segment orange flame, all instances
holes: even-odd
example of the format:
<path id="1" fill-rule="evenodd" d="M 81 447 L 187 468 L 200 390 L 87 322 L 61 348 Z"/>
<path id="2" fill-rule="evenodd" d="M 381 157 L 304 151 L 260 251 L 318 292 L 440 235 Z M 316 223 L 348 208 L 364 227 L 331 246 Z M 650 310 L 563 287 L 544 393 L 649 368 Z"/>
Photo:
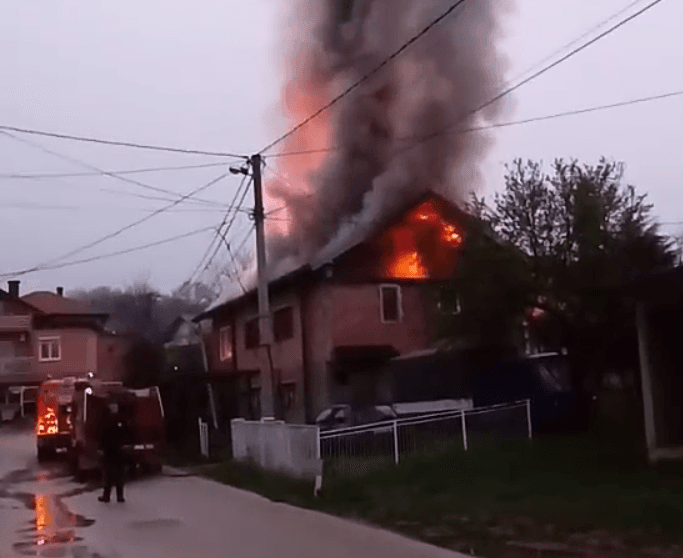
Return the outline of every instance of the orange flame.
<path id="1" fill-rule="evenodd" d="M 463 242 L 462 234 L 456 226 L 445 219 L 432 201 L 427 200 L 407 214 L 401 223 L 387 231 L 384 243 L 388 248 L 383 267 L 383 275 L 390 278 L 405 279 L 423 279 L 431 277 L 447 275 L 452 272 L 451 268 L 455 258 L 455 252 Z"/>
<path id="2" fill-rule="evenodd" d="M 421 257 L 416 250 L 411 252 L 401 252 L 392 260 L 388 267 L 387 272 L 391 277 L 400 278 L 426 278 L 429 276 L 427 268 L 423 265 Z"/>
<path id="3" fill-rule="evenodd" d="M 323 150 L 332 144 L 333 123 L 331 115 L 325 112 L 288 137 L 279 148 L 283 153 L 300 153 L 299 155 L 282 157 L 277 160 L 277 168 L 274 172 L 275 176 L 267 177 L 264 199 L 264 203 L 268 219 L 266 229 L 267 235 L 288 236 L 291 231 L 291 222 L 293 217 L 286 202 L 293 197 L 307 197 L 315 191 L 311 179 L 312 174 L 320 168 L 329 154 Z M 296 86 L 287 86 L 283 92 L 283 99 L 288 119 L 293 123 L 298 123 L 327 103 L 328 99 L 319 85 L 308 79 L 303 78 L 296 82 Z"/>

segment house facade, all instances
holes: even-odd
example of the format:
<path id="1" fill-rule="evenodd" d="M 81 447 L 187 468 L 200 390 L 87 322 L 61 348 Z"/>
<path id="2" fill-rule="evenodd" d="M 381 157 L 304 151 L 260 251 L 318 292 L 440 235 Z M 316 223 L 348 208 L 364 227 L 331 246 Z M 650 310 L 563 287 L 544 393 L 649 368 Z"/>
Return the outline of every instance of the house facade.
<path id="1" fill-rule="evenodd" d="M 398 213 L 398 217 L 374 234 L 337 253 L 301 267 L 270 282 L 269 289 L 273 342 L 268 348 L 261 345 L 256 293 L 252 291 L 231 299 L 221 300 L 194 320 L 212 320 L 211 333 L 204 339 L 210 371 L 234 378 L 237 395 L 253 417 L 259 418 L 262 399 L 270 390 L 262 389 L 264 379 L 272 378 L 276 415 L 290 422 L 311 422 L 323 410 L 332 404 L 348 403 L 360 406 L 391 398 L 391 384 L 380 371 L 392 357 L 428 348 L 433 343 L 437 305 L 430 287 L 451 278 L 460 248 L 463 213 L 440 197 L 430 195 L 418 200 Z M 262 373 L 264 350 L 268 353 L 269 370 Z"/>
<path id="2" fill-rule="evenodd" d="M 10 281 L 8 291 L 0 290 L 0 386 L 37 385 L 49 376 L 56 378 L 93 373 L 105 380 L 121 379 L 124 371 L 124 361 L 127 345 L 126 340 L 103 329 L 108 316 L 94 310 L 83 302 L 65 297 L 60 287 L 55 293 L 43 291 L 31 293 L 23 297 L 19 296 L 19 281 Z"/>

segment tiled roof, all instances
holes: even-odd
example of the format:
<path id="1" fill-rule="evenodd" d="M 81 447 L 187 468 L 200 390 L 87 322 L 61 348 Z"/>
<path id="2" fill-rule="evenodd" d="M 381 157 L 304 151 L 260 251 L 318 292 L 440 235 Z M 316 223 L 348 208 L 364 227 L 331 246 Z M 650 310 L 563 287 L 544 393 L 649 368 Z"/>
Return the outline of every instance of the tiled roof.
<path id="1" fill-rule="evenodd" d="M 101 314 L 96 309 L 86 302 L 61 296 L 51 292 L 45 291 L 38 291 L 26 295 L 20 298 L 25 302 L 37 308 L 47 314 L 59 314 L 66 315 L 71 314 L 75 315 L 92 314 Z"/>

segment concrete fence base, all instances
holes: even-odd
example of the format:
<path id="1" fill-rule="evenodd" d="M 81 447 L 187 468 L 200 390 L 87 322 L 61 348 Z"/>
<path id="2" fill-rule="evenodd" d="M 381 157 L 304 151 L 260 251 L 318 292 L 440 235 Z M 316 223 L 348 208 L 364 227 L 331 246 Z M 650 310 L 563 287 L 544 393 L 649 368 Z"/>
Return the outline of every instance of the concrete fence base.
<path id="1" fill-rule="evenodd" d="M 315 480 L 319 484 L 322 474 L 322 461 L 319 455 L 319 446 L 318 442 L 319 430 L 317 426 L 290 424 L 275 420 L 249 421 L 242 419 L 232 419 L 231 424 L 233 459 L 242 462 L 251 462 L 266 470 L 287 475 L 295 478 Z"/>

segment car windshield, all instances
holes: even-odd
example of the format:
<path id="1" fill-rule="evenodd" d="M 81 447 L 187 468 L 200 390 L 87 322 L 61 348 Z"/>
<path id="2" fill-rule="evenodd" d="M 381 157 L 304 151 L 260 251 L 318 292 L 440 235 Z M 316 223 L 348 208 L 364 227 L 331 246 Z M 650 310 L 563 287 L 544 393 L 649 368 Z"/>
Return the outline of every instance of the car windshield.
<path id="1" fill-rule="evenodd" d="M 326 409 L 319 414 L 316 419 L 316 422 L 321 422 L 329 420 L 332 414 L 333 409 Z"/>

